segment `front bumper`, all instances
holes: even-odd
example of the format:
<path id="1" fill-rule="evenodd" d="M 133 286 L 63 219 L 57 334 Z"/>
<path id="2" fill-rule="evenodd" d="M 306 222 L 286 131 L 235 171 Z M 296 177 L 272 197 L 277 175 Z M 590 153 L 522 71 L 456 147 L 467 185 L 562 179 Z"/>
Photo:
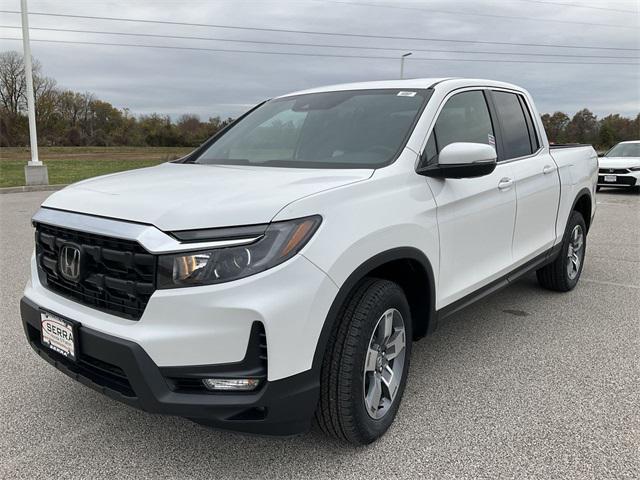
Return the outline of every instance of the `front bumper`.
<path id="1" fill-rule="evenodd" d="M 138 344 L 158 367 L 185 367 L 234 363 L 243 359 L 253 323 L 260 322 L 264 326 L 267 338 L 269 359 L 268 380 L 280 380 L 312 369 L 316 347 L 330 307 L 337 293 L 337 287 L 325 273 L 300 254 L 291 259 L 264 272 L 231 282 L 213 285 L 162 290 L 156 290 L 151 297 L 139 321 L 129 320 L 100 311 L 62 296 L 46 288 L 39 280 L 35 255 L 31 262 L 31 278 L 23 294 L 33 303 L 44 309 L 77 322 L 86 328 Z"/>
<path id="2" fill-rule="evenodd" d="M 246 366 L 242 362 L 232 365 L 218 365 L 190 367 L 159 367 L 139 345 L 131 341 L 105 334 L 82 325 L 78 327 L 79 349 L 77 362 L 73 362 L 43 346 L 40 340 L 40 307 L 24 297 L 21 302 L 22 321 L 27 338 L 32 348 L 43 358 L 59 370 L 83 384 L 114 399 L 149 412 L 181 416 L 211 426 L 245 432 L 275 435 L 288 435 L 303 432 L 308 429 L 317 404 L 319 388 L 319 374 L 312 369 L 284 379 L 273 381 L 264 381 L 257 391 L 244 393 L 219 393 L 207 392 L 189 393 L 179 390 L 169 378 L 200 376 L 216 376 L 222 371 L 228 372 L 230 368 L 242 372 Z"/>
<path id="3" fill-rule="evenodd" d="M 629 187 L 640 186 L 640 172 L 633 172 L 621 174 L 611 173 L 612 174 L 600 172 L 598 175 L 598 186 L 625 187 Z M 609 175 L 616 175 L 616 182 L 606 182 L 604 177 Z"/>

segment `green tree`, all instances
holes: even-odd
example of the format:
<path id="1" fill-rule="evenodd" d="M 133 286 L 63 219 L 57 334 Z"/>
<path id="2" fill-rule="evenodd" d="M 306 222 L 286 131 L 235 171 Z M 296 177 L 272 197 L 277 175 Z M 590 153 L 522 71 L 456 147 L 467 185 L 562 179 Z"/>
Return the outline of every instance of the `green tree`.
<path id="1" fill-rule="evenodd" d="M 578 143 L 591 144 L 597 143 L 598 125 L 597 117 L 589 110 L 585 108 L 577 112 L 571 120 L 567 128 L 569 141 Z"/>
<path id="2" fill-rule="evenodd" d="M 616 133 L 612 126 L 608 123 L 605 123 L 600 126 L 599 133 L 599 138 L 598 145 L 600 148 L 605 150 L 608 149 L 616 143 Z"/>
<path id="3" fill-rule="evenodd" d="M 546 114 L 541 117 L 548 137 L 551 143 L 563 143 L 567 142 L 567 136 L 566 129 L 570 122 L 570 118 L 563 112 L 556 111 L 553 115 Z"/>
<path id="4" fill-rule="evenodd" d="M 169 116 L 156 114 L 155 113 L 150 115 L 142 116 L 138 123 L 140 127 L 145 144 L 151 146 L 176 146 L 180 145 L 177 131 L 171 121 Z"/>

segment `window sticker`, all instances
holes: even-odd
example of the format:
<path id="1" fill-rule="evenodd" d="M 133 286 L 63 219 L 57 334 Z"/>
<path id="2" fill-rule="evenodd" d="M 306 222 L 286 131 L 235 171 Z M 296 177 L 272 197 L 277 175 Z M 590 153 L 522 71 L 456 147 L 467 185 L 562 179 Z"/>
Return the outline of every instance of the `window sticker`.
<path id="1" fill-rule="evenodd" d="M 413 97 L 417 94 L 416 93 L 415 91 L 402 91 L 398 92 L 397 96 L 412 97 Z"/>
<path id="2" fill-rule="evenodd" d="M 488 144 L 494 147 L 495 147 L 495 139 L 494 135 L 493 135 L 489 133 L 488 136 Z"/>

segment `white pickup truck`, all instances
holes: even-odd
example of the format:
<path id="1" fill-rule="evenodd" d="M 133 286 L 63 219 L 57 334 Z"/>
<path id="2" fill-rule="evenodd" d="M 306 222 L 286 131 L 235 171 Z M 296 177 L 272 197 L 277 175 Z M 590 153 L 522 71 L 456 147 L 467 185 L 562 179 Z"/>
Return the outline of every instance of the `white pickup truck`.
<path id="1" fill-rule="evenodd" d="M 325 433 L 356 444 L 371 443 L 388 429 L 398 410 L 408 374 L 412 342 L 434 330 L 445 317 L 534 270 L 542 287 L 564 292 L 576 287 L 584 262 L 587 235 L 594 215 L 598 166 L 596 152 L 589 146 L 551 148 L 530 94 L 516 86 L 496 81 L 463 79 L 415 79 L 338 85 L 289 94 L 262 103 L 184 158 L 164 165 L 82 181 L 51 195 L 33 217 L 36 247 L 21 308 L 27 341 L 44 359 L 71 377 L 113 398 L 148 411 L 182 416 L 207 425 L 249 432 L 288 434 L 306 431 L 314 417 Z"/>

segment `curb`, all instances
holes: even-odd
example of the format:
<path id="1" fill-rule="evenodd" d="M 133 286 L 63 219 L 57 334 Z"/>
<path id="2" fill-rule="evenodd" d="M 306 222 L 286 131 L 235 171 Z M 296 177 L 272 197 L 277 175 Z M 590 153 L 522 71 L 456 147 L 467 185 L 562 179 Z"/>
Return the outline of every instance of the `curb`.
<path id="1" fill-rule="evenodd" d="M 23 193 L 29 192 L 48 191 L 54 191 L 59 190 L 67 186 L 67 184 L 60 184 L 56 185 L 42 185 L 26 186 L 10 187 L 6 187 L 0 188 L 0 194 Z"/>

